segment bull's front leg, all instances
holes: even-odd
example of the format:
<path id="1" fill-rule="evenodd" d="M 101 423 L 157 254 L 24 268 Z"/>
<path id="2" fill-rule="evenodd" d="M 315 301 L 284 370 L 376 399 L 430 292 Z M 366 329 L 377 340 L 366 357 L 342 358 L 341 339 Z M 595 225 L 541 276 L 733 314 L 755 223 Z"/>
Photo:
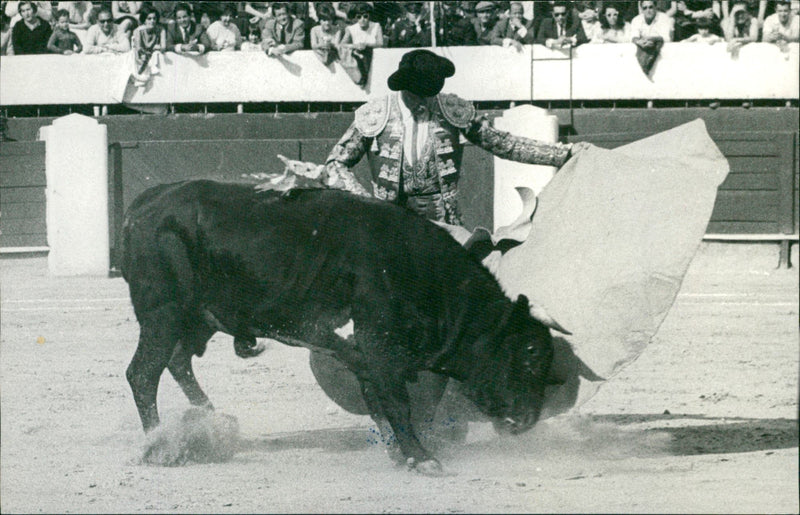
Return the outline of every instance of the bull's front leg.
<path id="1" fill-rule="evenodd" d="M 402 378 L 397 377 L 396 372 L 388 371 L 382 374 L 371 373 L 369 377 L 362 381 L 362 390 L 373 419 L 380 428 L 384 427 L 386 420 L 391 427 L 393 435 L 408 466 L 425 475 L 438 476 L 444 475 L 441 465 L 419 442 L 412 425 L 410 413 L 409 398 L 405 383 Z"/>
<path id="2" fill-rule="evenodd" d="M 172 304 L 155 309 L 140 318 L 140 335 L 137 349 L 126 371 L 126 376 L 132 391 L 138 412 L 145 432 L 149 432 L 159 424 L 159 417 L 157 407 L 157 393 L 160 377 L 170 360 L 174 348 L 179 338 L 180 317 L 178 308 Z"/>

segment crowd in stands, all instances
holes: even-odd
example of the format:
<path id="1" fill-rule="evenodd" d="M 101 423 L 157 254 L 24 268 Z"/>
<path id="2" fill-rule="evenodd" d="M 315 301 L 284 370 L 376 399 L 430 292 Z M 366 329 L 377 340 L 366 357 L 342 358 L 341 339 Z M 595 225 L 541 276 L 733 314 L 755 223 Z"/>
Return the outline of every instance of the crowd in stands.
<path id="1" fill-rule="evenodd" d="M 158 73 L 160 51 L 168 51 L 196 55 L 212 51 L 261 51 L 274 58 L 301 49 L 311 49 L 327 65 L 337 60 L 357 84 L 365 83 L 374 47 L 407 47 L 495 45 L 521 50 L 522 45 L 539 44 L 559 50 L 584 44 L 635 42 L 645 53 L 673 41 L 725 43 L 734 56 L 744 44 L 759 41 L 773 43 L 785 50 L 788 44 L 800 40 L 799 1 L 732 0 L 728 1 L 641 1 L 431 2 L 236 2 L 110 1 L 1 1 L 0 7 L 2 22 L 2 55 L 22 54 L 125 53 L 134 50 L 139 74 L 149 67 L 150 73 Z"/>

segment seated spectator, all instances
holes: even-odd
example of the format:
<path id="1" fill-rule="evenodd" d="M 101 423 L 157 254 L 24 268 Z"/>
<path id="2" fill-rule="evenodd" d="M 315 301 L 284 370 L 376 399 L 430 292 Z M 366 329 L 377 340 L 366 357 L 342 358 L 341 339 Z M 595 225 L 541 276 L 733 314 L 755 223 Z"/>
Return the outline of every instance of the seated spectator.
<path id="1" fill-rule="evenodd" d="M 763 29 L 763 41 L 777 44 L 784 51 L 788 50 L 787 43 L 800 41 L 800 16 L 790 13 L 790 2 L 779 2 L 775 8 L 775 13 L 767 17 L 764 22 Z"/>
<path id="2" fill-rule="evenodd" d="M 532 44 L 534 40 L 534 32 L 532 26 L 532 21 L 523 16 L 524 12 L 523 5 L 519 2 L 510 2 L 508 17 L 498 21 L 492 30 L 490 40 L 492 44 L 507 47 L 513 47 L 521 52 L 523 44 Z"/>
<path id="3" fill-rule="evenodd" d="M 10 17 L 5 14 L 5 12 L 0 12 L 0 55 L 11 55 L 13 48 L 11 45 L 11 28 Z"/>
<path id="4" fill-rule="evenodd" d="M 58 4 L 58 10 L 67 10 L 69 14 L 69 29 L 77 35 L 81 40 L 85 39 L 89 28 L 92 24 L 90 20 L 92 14 L 93 6 L 92 1 L 60 1 Z"/>
<path id="5" fill-rule="evenodd" d="M 107 7 L 103 7 L 98 11 L 97 18 L 97 23 L 88 29 L 84 53 L 89 54 L 99 54 L 104 53 L 119 54 L 128 52 L 131 49 L 129 36 L 122 30 L 121 26 L 115 24 L 111 10 Z"/>
<path id="6" fill-rule="evenodd" d="M 758 37 L 759 29 L 757 19 L 752 16 L 745 2 L 735 2 L 735 3 L 723 25 L 725 39 L 728 43 L 727 50 L 731 53 L 732 57 L 736 58 L 741 47 L 746 44 L 758 41 Z"/>
<path id="7" fill-rule="evenodd" d="M 234 51 L 240 48 L 242 41 L 242 37 L 238 27 L 232 21 L 236 14 L 236 9 L 231 5 L 226 5 L 223 10 L 219 20 L 212 22 L 206 31 L 211 44 L 211 50 L 218 51 Z"/>
<path id="8" fill-rule="evenodd" d="M 607 2 L 602 7 L 599 18 L 599 24 L 591 38 L 591 43 L 627 43 L 631 41 L 631 32 L 630 25 L 622 16 L 618 4 Z"/>
<path id="9" fill-rule="evenodd" d="M 338 47 L 343 36 L 343 30 L 335 24 L 336 15 L 332 7 L 324 5 L 318 8 L 316 13 L 319 23 L 319 25 L 313 27 L 310 32 L 311 47 L 317 57 L 327 66 L 334 62 L 338 57 Z"/>
<path id="10" fill-rule="evenodd" d="M 13 49 L 15 55 L 39 54 L 47 54 L 47 45 L 52 31 L 49 24 L 37 16 L 37 12 L 38 8 L 35 2 L 29 1 L 20 1 L 18 7 L 19 13 L 21 20 L 13 25 L 11 38 Z"/>
<path id="11" fill-rule="evenodd" d="M 674 18 L 674 41 L 681 41 L 689 37 L 697 32 L 699 20 L 707 20 L 710 32 L 718 36 L 722 36 L 722 32 L 720 24 L 721 6 L 719 1 L 694 1 L 686 0 L 677 2 L 677 6 Z"/>
<path id="12" fill-rule="evenodd" d="M 576 2 L 575 12 L 577 10 L 577 15 L 587 39 L 591 39 L 592 35 L 596 33 L 600 26 L 598 12 L 592 2 L 586 1 Z"/>
<path id="13" fill-rule="evenodd" d="M 290 14 L 287 2 L 275 2 L 272 7 L 274 18 L 267 21 L 263 33 L 262 47 L 266 52 L 268 56 L 279 56 L 290 53 L 303 48 L 305 37 L 305 29 L 303 21 L 296 18 Z"/>
<path id="14" fill-rule="evenodd" d="M 247 40 L 242 43 L 241 50 L 244 51 L 251 52 L 255 51 L 260 52 L 262 51 L 261 46 L 261 30 L 257 25 L 253 25 L 249 27 L 247 35 Z"/>
<path id="15" fill-rule="evenodd" d="M 20 1 L 10 1 L 6 2 L 0 2 L 0 7 L 4 6 L 4 12 L 10 19 L 10 26 L 13 27 L 21 18 L 19 11 L 19 7 Z M 48 22 L 52 22 L 52 2 L 48 1 L 35 1 L 34 3 L 37 7 L 37 16 L 44 21 Z"/>
<path id="16" fill-rule="evenodd" d="M 472 46 L 477 45 L 477 35 L 474 27 L 471 21 L 471 14 L 472 2 L 467 2 L 447 1 L 445 2 L 438 2 L 440 11 L 439 20 L 437 24 L 437 44 L 441 46 Z"/>
<path id="17" fill-rule="evenodd" d="M 716 34 L 711 33 L 712 21 L 706 18 L 701 18 L 696 21 L 697 32 L 681 42 L 715 44 L 725 40 Z"/>
<path id="18" fill-rule="evenodd" d="M 48 41 L 47 48 L 50 53 L 66 55 L 71 55 L 74 53 L 79 53 L 84 49 L 77 35 L 69 29 L 70 13 L 60 8 L 55 14 L 54 18 L 56 22 L 54 29 Z"/>
<path id="19" fill-rule="evenodd" d="M 656 38 L 660 38 L 665 42 L 670 42 L 673 40 L 674 24 L 673 19 L 663 12 L 656 10 L 656 3 L 652 0 L 644 0 L 639 2 L 641 13 L 631 21 L 631 36 L 633 42 L 642 41 L 646 45 L 650 45 L 645 40 Z"/>
<path id="20" fill-rule="evenodd" d="M 381 26 L 376 22 L 371 21 L 372 7 L 364 2 L 359 2 L 352 8 L 357 23 L 347 26 L 340 46 L 344 62 L 348 59 L 347 54 L 350 54 L 355 61 L 361 76 L 356 82 L 360 86 L 366 85 L 372 59 L 373 49 L 385 46 Z"/>
<path id="21" fill-rule="evenodd" d="M 431 46 L 431 31 L 428 11 L 424 7 L 422 2 L 409 2 L 402 5 L 404 9 L 403 16 L 394 22 L 389 29 L 389 46 L 395 48 L 424 47 Z"/>
<path id="22" fill-rule="evenodd" d="M 480 1 L 475 7 L 476 17 L 471 20 L 476 33 L 478 45 L 491 45 L 491 39 L 492 31 L 498 20 L 497 16 L 495 3 L 490 1 Z"/>
<path id="23" fill-rule="evenodd" d="M 140 9 L 141 9 L 143 2 L 139 1 L 111 1 L 111 10 L 114 22 L 114 23 L 118 25 L 123 32 L 130 33 L 138 24 L 137 16 Z"/>
<path id="24" fill-rule="evenodd" d="M 166 31 L 159 23 L 159 12 L 145 4 L 139 12 L 140 24 L 132 33 L 132 45 L 134 52 L 136 67 L 133 77 L 135 86 L 143 86 L 149 79 L 151 75 L 156 75 L 160 73 L 161 52 L 166 48 Z"/>
<path id="25" fill-rule="evenodd" d="M 175 17 L 176 23 L 166 28 L 166 50 L 181 54 L 203 54 L 211 49 L 212 44 L 205 30 L 198 24 L 193 19 L 190 5 L 186 3 L 178 3 L 175 8 Z"/>
<path id="26" fill-rule="evenodd" d="M 673 41 L 673 19 L 666 14 L 657 10 L 655 0 L 644 0 L 639 3 L 641 14 L 635 17 L 631 23 L 631 31 L 632 41 L 637 47 L 636 57 L 643 72 L 648 76 L 651 72 L 665 42 Z"/>
<path id="27" fill-rule="evenodd" d="M 552 17 L 542 21 L 538 34 L 536 36 L 536 42 L 553 49 L 570 48 L 588 42 L 588 38 L 583 29 L 583 25 L 578 20 L 573 20 L 567 2 L 560 1 L 553 3 L 552 12 Z"/>

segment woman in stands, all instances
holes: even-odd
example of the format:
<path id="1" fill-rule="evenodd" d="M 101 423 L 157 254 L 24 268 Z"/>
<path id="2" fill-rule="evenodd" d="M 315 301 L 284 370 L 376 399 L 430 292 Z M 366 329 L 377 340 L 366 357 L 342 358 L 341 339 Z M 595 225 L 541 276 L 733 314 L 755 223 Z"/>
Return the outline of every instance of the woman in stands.
<path id="1" fill-rule="evenodd" d="M 332 7 L 325 5 L 321 5 L 316 13 L 319 21 L 319 24 L 311 28 L 310 35 L 310 41 L 311 47 L 317 57 L 326 65 L 331 64 L 338 56 L 337 50 L 342 38 L 342 30 L 335 24 L 336 20 L 336 14 Z"/>
<path id="2" fill-rule="evenodd" d="M 604 3 L 599 16 L 599 27 L 596 28 L 594 33 L 589 35 L 592 43 L 626 43 L 631 42 L 631 35 L 630 24 L 622 18 L 622 14 L 618 5 L 613 3 Z"/>
<path id="3" fill-rule="evenodd" d="M 148 6 L 144 6 L 139 13 L 140 25 L 133 31 L 131 43 L 135 53 L 136 65 L 136 72 L 134 76 L 134 84 L 141 85 L 149 79 L 149 75 L 156 75 L 161 72 L 159 68 L 161 53 L 166 47 L 166 31 L 159 23 L 159 15 L 157 11 Z M 148 70 L 149 74 L 144 73 Z"/>
<path id="4" fill-rule="evenodd" d="M 242 39 L 241 33 L 238 27 L 232 20 L 236 17 L 237 13 L 236 8 L 226 3 L 219 20 L 213 22 L 208 28 L 206 32 L 212 44 L 212 50 L 219 51 L 232 51 L 237 50 L 241 47 Z"/>
<path id="5" fill-rule="evenodd" d="M 37 16 L 37 6 L 35 2 L 29 1 L 20 1 L 18 7 L 18 11 L 22 19 L 13 26 L 11 37 L 14 55 L 41 54 L 48 54 L 47 45 L 52 32 L 50 25 Z"/>
<path id="6" fill-rule="evenodd" d="M 357 2 L 351 12 L 354 16 L 355 23 L 346 27 L 341 47 L 352 51 L 352 55 L 356 61 L 362 77 L 357 82 L 361 87 L 366 84 L 371 64 L 373 48 L 384 47 L 383 33 L 380 24 L 371 20 L 372 12 L 372 6 L 364 2 Z"/>

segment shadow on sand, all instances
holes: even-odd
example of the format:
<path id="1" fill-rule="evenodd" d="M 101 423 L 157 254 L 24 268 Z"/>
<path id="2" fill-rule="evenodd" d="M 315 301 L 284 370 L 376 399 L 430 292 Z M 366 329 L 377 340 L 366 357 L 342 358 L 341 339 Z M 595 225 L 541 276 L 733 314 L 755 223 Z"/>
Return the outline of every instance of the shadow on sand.
<path id="1" fill-rule="evenodd" d="M 634 414 L 630 415 L 597 415 L 591 417 L 593 421 L 600 423 L 610 423 L 620 426 L 635 424 L 647 424 L 647 431 L 670 434 L 671 439 L 668 452 L 677 456 L 736 453 L 785 449 L 798 447 L 799 436 L 798 421 L 793 419 L 760 419 L 737 417 L 708 417 L 700 415 L 658 414 Z"/>
<path id="2" fill-rule="evenodd" d="M 559 422 L 542 424 L 528 434 L 517 437 L 499 438 L 492 434 L 485 439 L 466 445 L 452 445 L 443 450 L 445 456 L 488 452 L 493 453 L 508 446 L 519 451 L 533 451 L 554 456 L 564 453 L 574 453 L 618 458 L 632 456 L 644 457 L 669 455 L 680 456 L 768 451 L 798 447 L 798 422 L 792 419 L 759 419 L 728 417 L 708 417 L 700 415 L 683 415 L 632 414 L 628 415 L 599 415 L 562 418 Z M 283 433 L 240 441 L 239 452 L 269 452 L 306 449 L 317 449 L 324 452 L 337 453 L 364 451 L 379 443 L 380 439 L 370 427 L 348 427 Z M 628 426 L 643 425 L 640 430 Z"/>
<path id="3" fill-rule="evenodd" d="M 368 427 L 349 427 L 281 433 L 253 439 L 245 439 L 240 442 L 240 451 L 270 452 L 297 449 L 318 449 L 328 452 L 348 452 L 365 450 L 374 444 L 374 435 Z"/>

